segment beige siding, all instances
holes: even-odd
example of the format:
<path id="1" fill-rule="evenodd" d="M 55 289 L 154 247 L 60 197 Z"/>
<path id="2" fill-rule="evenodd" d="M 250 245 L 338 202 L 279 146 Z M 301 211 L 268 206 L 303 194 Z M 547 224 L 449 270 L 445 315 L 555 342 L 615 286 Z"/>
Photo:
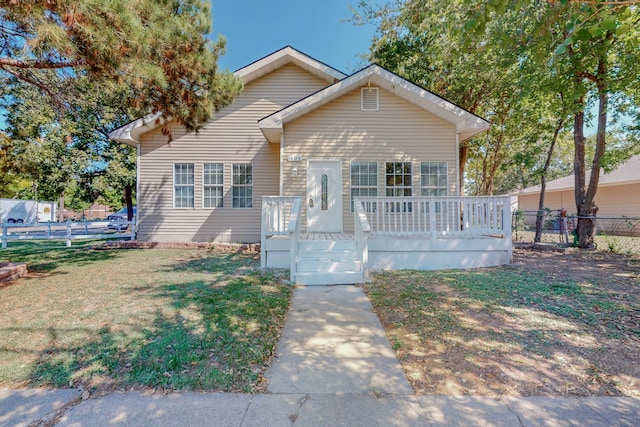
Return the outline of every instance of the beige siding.
<path id="1" fill-rule="evenodd" d="M 199 133 L 187 133 L 175 123 L 170 126 L 173 141 L 169 144 L 159 128 L 142 136 L 140 154 L 140 179 L 138 200 L 139 212 L 139 239 L 154 241 L 218 241 L 251 242 L 259 240 L 260 234 L 261 196 L 279 194 L 279 144 L 268 144 L 257 125 L 258 120 L 326 86 L 326 82 L 292 65 L 288 65 L 247 85 L 241 95 L 232 105 L 221 111 Z M 173 207 L 173 163 L 195 163 L 195 207 L 191 209 L 177 209 Z M 217 163 L 224 162 L 224 208 L 203 209 L 202 193 L 202 163 Z M 233 163 L 249 163 L 253 164 L 253 207 L 249 209 L 232 209 L 231 171 Z"/>
<path id="2" fill-rule="evenodd" d="M 353 232 L 353 216 L 350 211 L 350 161 L 378 161 L 378 195 L 384 195 L 384 162 L 392 160 L 399 161 L 411 161 L 413 165 L 413 195 L 420 195 L 420 161 L 448 162 L 448 175 L 449 195 L 456 195 L 457 160 L 455 126 L 417 107 L 382 89 L 379 94 L 379 111 L 361 111 L 361 88 L 357 88 L 344 96 L 290 123 L 285 126 L 285 145 L 283 156 L 283 193 L 287 196 L 303 196 L 306 200 L 306 167 L 308 159 L 338 159 L 342 160 L 343 192 L 343 227 L 346 232 Z M 289 155 L 300 155 L 304 159 L 300 162 L 287 161 Z M 291 170 L 295 165 L 298 169 L 298 175 L 292 178 Z M 306 227 L 306 206 L 303 212 L 303 227 Z"/>
<path id="3" fill-rule="evenodd" d="M 640 184 L 628 184 L 622 185 L 602 186 L 598 188 L 596 199 L 596 204 L 599 208 L 597 216 L 601 218 L 610 217 L 640 217 L 640 198 L 634 196 L 640 193 Z M 575 203 L 575 194 L 573 190 L 566 190 L 557 192 L 549 192 L 545 193 L 545 208 L 556 210 L 562 208 L 566 209 L 569 215 L 574 215 L 577 211 Z M 539 194 L 519 195 L 519 210 L 528 211 L 538 211 Z M 535 214 L 532 214 L 526 224 L 531 225 L 535 223 Z"/>
<path id="4" fill-rule="evenodd" d="M 640 194 L 640 184 L 629 184 L 625 185 L 605 186 L 599 188 L 596 196 L 596 205 L 599 207 L 598 216 L 603 217 L 619 217 L 623 216 L 632 217 L 640 217 L 640 198 L 630 196 Z M 576 213 L 574 190 L 566 190 L 561 192 L 553 192 L 545 194 L 545 207 L 554 210 L 564 207 L 570 215 Z M 519 195 L 519 209 L 527 211 L 536 211 L 538 206 L 539 194 Z"/>

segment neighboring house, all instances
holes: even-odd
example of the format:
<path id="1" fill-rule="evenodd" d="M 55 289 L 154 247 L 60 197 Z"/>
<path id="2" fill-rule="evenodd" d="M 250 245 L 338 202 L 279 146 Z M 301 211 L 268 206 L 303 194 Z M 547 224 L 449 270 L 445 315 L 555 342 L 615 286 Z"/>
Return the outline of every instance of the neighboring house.
<path id="1" fill-rule="evenodd" d="M 595 202 L 599 209 L 596 217 L 603 219 L 607 218 L 640 217 L 640 193 L 640 154 L 632 157 L 609 174 L 601 171 Z M 547 183 L 545 194 L 545 208 L 556 210 L 565 209 L 569 215 L 575 215 L 577 211 L 575 202 L 574 183 L 574 176 L 570 175 Z M 540 192 L 540 184 L 522 190 L 518 195 L 518 205 L 519 210 L 533 213 L 527 221 L 528 225 L 535 224 L 535 213 L 538 208 Z M 599 230 L 606 231 L 606 227 L 620 228 L 620 224 L 616 225 L 613 221 L 599 221 Z M 590 170 L 586 175 L 587 186 L 590 178 Z"/>
<path id="2" fill-rule="evenodd" d="M 461 142 L 489 128 L 485 120 L 374 64 L 348 76 L 288 46 L 234 72 L 244 83 L 244 90 L 232 104 L 220 111 L 197 133 L 188 133 L 175 122 L 163 123 L 152 116 L 135 121 L 113 132 L 110 138 L 138 147 L 138 239 L 148 241 L 262 242 L 263 266 L 292 268 L 292 279 L 304 284 L 327 278 L 317 272 L 335 272 L 334 283 L 362 281 L 368 268 L 455 268 L 509 263 L 511 255 L 510 232 L 502 210 L 509 211 L 508 198 L 459 199 L 458 150 Z M 344 259 L 326 251 L 339 249 Z M 447 236 L 446 248 L 435 248 Z M 452 237 L 466 232 L 464 242 Z M 313 239 L 330 243 L 309 243 Z M 380 236 L 378 250 L 374 242 Z M 165 134 L 171 132 L 171 143 Z"/>

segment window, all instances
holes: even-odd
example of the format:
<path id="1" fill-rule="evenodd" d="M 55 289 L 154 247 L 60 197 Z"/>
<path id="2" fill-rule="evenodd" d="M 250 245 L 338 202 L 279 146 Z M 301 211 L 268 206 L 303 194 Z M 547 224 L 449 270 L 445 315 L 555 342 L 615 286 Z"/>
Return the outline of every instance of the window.
<path id="1" fill-rule="evenodd" d="M 447 162 L 423 162 L 421 165 L 421 196 L 446 196 L 448 192 L 448 181 Z"/>
<path id="2" fill-rule="evenodd" d="M 194 163 L 174 163 L 174 208 L 194 208 Z"/>
<path id="3" fill-rule="evenodd" d="M 354 203 L 353 201 L 355 197 L 377 196 L 377 162 L 351 162 L 351 211 L 354 212 Z"/>
<path id="4" fill-rule="evenodd" d="M 223 186 L 224 180 L 223 163 L 204 163 L 203 166 L 203 208 L 223 208 Z"/>
<path id="5" fill-rule="evenodd" d="M 232 208 L 252 208 L 252 163 L 233 163 L 232 190 Z"/>
<path id="6" fill-rule="evenodd" d="M 405 196 L 412 196 L 412 166 L 411 162 L 386 162 L 386 196 L 394 196 L 398 197 Z"/>
<path id="7" fill-rule="evenodd" d="M 433 197 L 447 196 L 448 190 L 448 183 L 447 162 L 421 162 L 421 195 Z M 435 213 L 441 213 L 446 210 L 446 203 L 435 201 Z M 425 213 L 429 213 L 429 209 L 426 203 Z"/>
<path id="8" fill-rule="evenodd" d="M 370 87 L 369 86 L 361 88 L 361 111 L 379 111 L 379 93 L 377 87 Z"/>

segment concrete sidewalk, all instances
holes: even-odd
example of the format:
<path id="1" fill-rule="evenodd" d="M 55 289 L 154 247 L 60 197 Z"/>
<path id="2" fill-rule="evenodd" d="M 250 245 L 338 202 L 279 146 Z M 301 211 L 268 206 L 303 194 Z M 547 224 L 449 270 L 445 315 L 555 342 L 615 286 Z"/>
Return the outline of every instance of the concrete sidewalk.
<path id="1" fill-rule="evenodd" d="M 100 426 L 115 425 L 140 426 L 472 426 L 640 426 L 640 398 L 550 398 L 540 397 L 495 399 L 480 397 L 414 396 L 381 326 L 361 288 L 350 286 L 297 288 L 273 364 L 266 374 L 268 381 L 268 393 L 256 395 L 221 393 L 180 393 L 145 395 L 137 392 L 113 393 L 103 397 L 83 400 L 77 390 L 0 390 L 0 426 L 56 425 L 61 426 Z"/>

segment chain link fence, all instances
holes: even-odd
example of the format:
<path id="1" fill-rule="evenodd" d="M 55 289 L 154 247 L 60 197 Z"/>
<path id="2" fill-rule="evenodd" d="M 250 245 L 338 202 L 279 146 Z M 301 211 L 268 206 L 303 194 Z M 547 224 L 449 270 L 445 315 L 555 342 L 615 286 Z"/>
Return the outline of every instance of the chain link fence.
<path id="1" fill-rule="evenodd" d="M 596 232 L 595 241 L 598 250 L 620 253 L 640 254 L 640 217 L 596 217 Z M 574 231 L 578 221 L 577 216 L 569 216 L 563 217 L 561 211 L 545 209 L 542 213 L 543 217 L 541 242 L 572 245 L 576 243 Z M 513 243 L 533 243 L 535 236 L 535 228 L 538 211 L 514 211 L 512 217 Z"/>

